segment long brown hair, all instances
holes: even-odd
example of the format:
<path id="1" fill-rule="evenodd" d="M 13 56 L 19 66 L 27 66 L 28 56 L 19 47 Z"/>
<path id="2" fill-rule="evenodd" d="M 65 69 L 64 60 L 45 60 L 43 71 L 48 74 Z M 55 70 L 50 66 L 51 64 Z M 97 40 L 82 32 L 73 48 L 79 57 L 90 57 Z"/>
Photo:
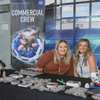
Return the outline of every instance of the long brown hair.
<path id="1" fill-rule="evenodd" d="M 61 55 L 59 55 L 58 50 L 58 48 L 59 44 L 63 42 L 67 44 L 67 48 L 68 50 L 63 59 L 63 61 L 67 66 L 68 64 L 69 66 L 71 57 L 70 50 L 69 46 L 66 40 L 62 39 L 60 40 L 56 43 L 56 44 L 54 52 L 54 63 L 59 64 L 57 63 L 61 63 Z"/>
<path id="2" fill-rule="evenodd" d="M 82 41 L 83 42 L 87 42 L 88 45 L 87 50 L 84 55 L 84 65 L 87 66 L 87 61 L 90 55 L 93 55 L 94 56 L 94 52 L 93 54 L 90 43 L 88 39 L 80 39 L 77 44 L 74 55 L 75 55 L 74 64 L 76 66 L 77 66 L 79 59 L 79 55 L 80 51 L 79 53 L 79 47 Z M 95 58 L 96 57 L 94 57 L 94 58 Z M 96 62 L 96 59 L 95 60 Z"/>

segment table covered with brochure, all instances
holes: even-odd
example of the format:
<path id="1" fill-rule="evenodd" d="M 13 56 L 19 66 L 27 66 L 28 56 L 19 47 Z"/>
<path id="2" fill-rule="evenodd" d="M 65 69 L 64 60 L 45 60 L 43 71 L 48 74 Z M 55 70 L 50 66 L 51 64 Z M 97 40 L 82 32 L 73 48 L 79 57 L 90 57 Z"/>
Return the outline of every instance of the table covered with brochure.
<path id="1" fill-rule="evenodd" d="M 57 75 L 47 74 L 35 72 L 36 73 L 32 72 L 31 73 L 30 75 L 28 70 L 28 73 L 27 71 L 22 73 L 15 73 L 18 71 L 12 70 L 5 70 L 6 74 L 6 77 L 0 77 L 0 100 L 94 100 L 91 97 L 92 92 L 100 92 L 100 89 L 92 89 L 84 88 L 85 84 L 91 82 L 91 79 L 87 78 L 83 78 L 75 77 L 65 76 Z M 35 75 L 32 75 L 33 74 Z M 93 91 L 90 91 L 91 90 Z"/>

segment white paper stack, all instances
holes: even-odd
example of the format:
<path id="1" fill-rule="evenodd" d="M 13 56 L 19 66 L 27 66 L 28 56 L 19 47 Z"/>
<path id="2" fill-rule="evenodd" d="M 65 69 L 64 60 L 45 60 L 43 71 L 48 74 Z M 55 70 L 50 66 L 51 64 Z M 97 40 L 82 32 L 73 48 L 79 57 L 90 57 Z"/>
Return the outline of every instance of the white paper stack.
<path id="1" fill-rule="evenodd" d="M 77 87 L 81 86 L 81 82 L 77 81 L 74 81 L 70 80 L 66 82 L 67 87 L 68 86 Z"/>

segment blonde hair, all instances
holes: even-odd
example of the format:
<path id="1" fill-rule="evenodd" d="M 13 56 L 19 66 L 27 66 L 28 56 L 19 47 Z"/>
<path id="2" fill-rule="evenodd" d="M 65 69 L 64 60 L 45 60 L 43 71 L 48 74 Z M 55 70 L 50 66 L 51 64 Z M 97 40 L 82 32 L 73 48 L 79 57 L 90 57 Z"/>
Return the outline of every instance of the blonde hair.
<path id="1" fill-rule="evenodd" d="M 61 63 L 61 56 L 58 52 L 58 48 L 59 44 L 63 42 L 67 44 L 67 48 L 68 50 L 66 54 L 64 56 L 63 61 L 67 66 L 68 64 L 69 66 L 71 57 L 70 50 L 69 46 L 66 40 L 62 39 L 58 41 L 55 47 L 54 54 L 54 63 L 59 64 L 57 63 Z"/>
<path id="2" fill-rule="evenodd" d="M 77 44 L 76 49 L 74 55 L 75 55 L 74 64 L 76 66 L 77 66 L 79 59 L 79 55 L 80 51 L 79 53 L 79 47 L 82 41 L 83 42 L 87 42 L 88 45 L 87 50 L 84 55 L 84 66 L 87 66 L 87 61 L 90 55 L 93 55 L 94 56 L 94 52 L 93 54 L 90 43 L 88 39 L 80 39 Z M 94 58 L 95 58 L 96 57 L 94 57 Z M 95 60 L 96 62 L 96 59 Z"/>

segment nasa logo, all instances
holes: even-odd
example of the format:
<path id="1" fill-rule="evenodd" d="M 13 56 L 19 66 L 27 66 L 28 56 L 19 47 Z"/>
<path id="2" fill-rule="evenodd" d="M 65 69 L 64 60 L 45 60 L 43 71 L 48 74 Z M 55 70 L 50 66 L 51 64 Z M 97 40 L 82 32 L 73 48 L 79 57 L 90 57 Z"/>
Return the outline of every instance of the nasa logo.
<path id="1" fill-rule="evenodd" d="M 41 5 L 43 4 L 43 1 L 41 0 L 39 0 L 38 4 Z"/>

